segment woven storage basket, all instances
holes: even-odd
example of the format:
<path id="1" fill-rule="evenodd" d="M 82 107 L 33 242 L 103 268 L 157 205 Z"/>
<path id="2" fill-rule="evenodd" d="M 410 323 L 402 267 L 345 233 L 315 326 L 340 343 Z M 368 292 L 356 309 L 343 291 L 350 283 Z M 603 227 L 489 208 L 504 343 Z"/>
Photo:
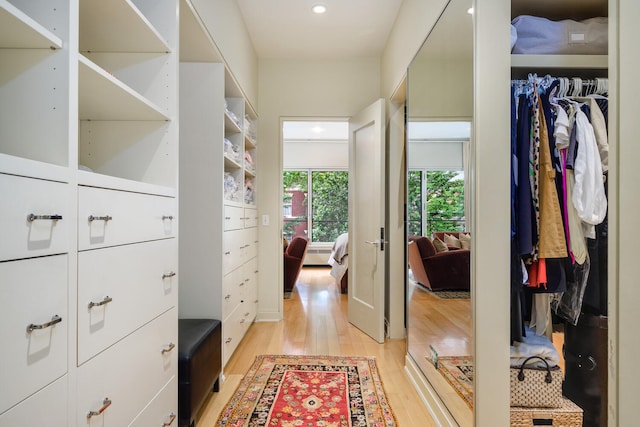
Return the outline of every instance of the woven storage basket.
<path id="1" fill-rule="evenodd" d="M 582 427 L 583 417 L 583 410 L 567 398 L 563 397 L 561 408 L 536 408 L 514 407 L 510 407 L 510 427 L 531 427 L 545 425 L 556 427 Z"/>

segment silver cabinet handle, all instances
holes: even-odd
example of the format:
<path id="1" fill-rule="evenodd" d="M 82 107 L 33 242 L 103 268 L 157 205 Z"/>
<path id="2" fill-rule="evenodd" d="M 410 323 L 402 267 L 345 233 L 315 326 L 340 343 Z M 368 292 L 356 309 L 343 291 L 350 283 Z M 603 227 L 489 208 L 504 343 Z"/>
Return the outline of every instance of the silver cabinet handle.
<path id="1" fill-rule="evenodd" d="M 113 217 L 108 215 L 102 216 L 95 216 L 91 215 L 88 217 L 88 221 L 91 222 L 95 220 L 96 221 L 105 221 L 105 222 L 109 221 L 113 219 Z"/>
<path id="2" fill-rule="evenodd" d="M 162 216 L 162 220 L 172 220 L 175 218 L 171 215 L 164 215 L 166 216 Z"/>
<path id="3" fill-rule="evenodd" d="M 225 341 L 225 343 L 230 343 L 232 340 L 232 338 L 227 338 Z"/>
<path id="4" fill-rule="evenodd" d="M 226 300 L 230 298 L 231 296 L 232 295 L 228 294 L 226 295 L 225 295 L 224 299 Z"/>
<path id="5" fill-rule="evenodd" d="M 113 301 L 113 300 L 111 297 L 107 296 L 105 296 L 103 300 L 98 302 L 94 302 L 92 301 L 88 304 L 88 308 L 91 309 L 91 308 L 100 306 L 104 305 Z"/>
<path id="6" fill-rule="evenodd" d="M 246 317 L 247 317 L 251 314 L 248 312 L 247 312 L 243 315 Z"/>
<path id="7" fill-rule="evenodd" d="M 112 402 L 109 398 L 105 398 L 103 401 L 103 405 L 99 410 L 95 411 L 89 411 L 87 414 L 87 420 L 91 419 L 94 416 L 100 415 L 101 414 L 110 406 Z"/>
<path id="8" fill-rule="evenodd" d="M 228 220 L 232 219 L 230 218 L 232 217 L 227 216 L 223 219 Z"/>
<path id="9" fill-rule="evenodd" d="M 224 255 L 229 255 L 232 253 L 230 251 L 226 251 L 225 253 L 224 251 Z"/>
<path id="10" fill-rule="evenodd" d="M 244 318 L 242 318 L 240 321 L 241 325 L 242 324 L 247 320 Z"/>
<path id="11" fill-rule="evenodd" d="M 169 345 L 165 348 L 162 349 L 161 353 L 164 354 L 171 351 L 175 348 L 175 344 L 173 343 L 169 343 Z"/>
<path id="12" fill-rule="evenodd" d="M 51 320 L 51 321 L 41 324 L 29 324 L 27 327 L 27 332 L 30 333 L 35 330 L 44 329 L 54 325 L 61 322 L 62 318 L 58 315 L 54 315 Z"/>
<path id="13" fill-rule="evenodd" d="M 28 222 L 32 222 L 35 220 L 49 220 L 56 221 L 61 220 L 63 219 L 62 215 L 56 215 L 58 214 L 50 215 L 38 215 L 31 213 L 27 216 L 27 220 Z"/>
<path id="14" fill-rule="evenodd" d="M 169 418 L 170 416 L 169 421 L 162 424 L 162 427 L 167 427 L 171 425 L 176 418 L 176 415 L 174 413 L 170 413 Z"/>
<path id="15" fill-rule="evenodd" d="M 174 272 L 169 272 L 171 273 L 166 273 L 162 275 L 162 279 L 170 278 L 176 276 L 176 273 Z"/>

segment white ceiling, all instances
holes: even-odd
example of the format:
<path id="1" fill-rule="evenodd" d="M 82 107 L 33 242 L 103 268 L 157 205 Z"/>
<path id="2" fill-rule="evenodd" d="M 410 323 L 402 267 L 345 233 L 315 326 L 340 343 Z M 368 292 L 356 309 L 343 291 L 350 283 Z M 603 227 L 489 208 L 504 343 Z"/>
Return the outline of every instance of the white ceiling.
<path id="1" fill-rule="evenodd" d="M 258 57 L 266 59 L 342 59 L 358 57 L 376 57 L 382 53 L 398 13 L 402 0 L 237 0 Z M 327 5 L 327 12 L 321 15 L 314 14 L 311 10 L 312 6 L 319 3 Z"/>

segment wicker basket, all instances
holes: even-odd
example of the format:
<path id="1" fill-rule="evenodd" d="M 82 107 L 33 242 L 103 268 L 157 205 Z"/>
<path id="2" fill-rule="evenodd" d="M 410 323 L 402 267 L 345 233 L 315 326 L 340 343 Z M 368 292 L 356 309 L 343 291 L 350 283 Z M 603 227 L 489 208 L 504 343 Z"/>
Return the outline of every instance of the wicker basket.
<path id="1" fill-rule="evenodd" d="M 562 406 L 558 408 L 537 408 L 515 407 L 510 407 L 510 427 L 531 427 L 545 425 L 556 427 L 582 427 L 583 417 L 583 410 L 567 398 L 562 397 Z"/>

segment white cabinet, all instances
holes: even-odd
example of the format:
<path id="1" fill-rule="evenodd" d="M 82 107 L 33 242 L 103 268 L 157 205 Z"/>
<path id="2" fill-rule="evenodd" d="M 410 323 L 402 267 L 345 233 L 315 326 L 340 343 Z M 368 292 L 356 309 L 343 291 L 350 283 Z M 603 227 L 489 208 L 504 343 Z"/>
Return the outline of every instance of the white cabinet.
<path id="1" fill-rule="evenodd" d="M 84 251 L 79 254 L 78 265 L 78 281 L 82 285 L 78 290 L 78 362 L 81 364 L 99 352 L 110 346 L 164 312 L 176 306 L 178 301 L 177 279 L 177 246 L 174 238 L 141 243 L 90 251 Z"/>
<path id="2" fill-rule="evenodd" d="M 81 186 L 79 190 L 78 225 L 79 229 L 79 249 L 83 250 L 174 237 L 177 231 L 177 208 L 175 198 Z"/>
<path id="3" fill-rule="evenodd" d="M 0 248 L 0 260 L 9 260 L 68 252 L 68 225 L 73 221 L 71 217 L 69 185 L 63 183 L 3 174 L 0 174 L 0 193 L 9 203 L 3 203 L 0 207 L 0 234 L 2 238 L 2 244 Z"/>
<path id="4" fill-rule="evenodd" d="M 78 368 L 77 425 L 85 425 L 106 427 L 111 426 L 119 427 L 129 425 L 135 418 L 173 378 L 177 377 L 177 350 L 178 326 L 176 320 L 176 310 L 172 309 L 128 336 L 117 345 L 109 348 Z M 158 408 L 159 412 L 169 413 L 177 407 L 177 401 L 172 403 L 166 408 Z"/>
<path id="5" fill-rule="evenodd" d="M 176 364 L 178 275 L 177 236 L 178 131 L 177 114 L 178 88 L 178 0 L 46 0 L 0 0 L 0 192 L 7 201 L 0 208 L 0 308 L 7 317 L 0 327 L 0 336 L 5 346 L 0 374 L 0 426 L 33 425 L 61 426 L 92 425 L 130 425 L 134 420 L 168 420 L 177 410 Z M 89 411 L 99 411 L 103 405 L 112 416 L 86 417 Z M 103 403 L 106 398 L 115 399 L 112 407 Z M 77 417 L 67 418 L 77 410 Z"/>
<path id="6" fill-rule="evenodd" d="M 0 325 L 0 336 L 4 345 L 0 375 L 0 413 L 5 411 L 25 398 L 67 373 L 67 332 L 69 328 L 69 319 L 67 305 L 67 254 L 45 257 L 0 263 L 0 310 L 3 314 L 3 321 Z"/>
<path id="7" fill-rule="evenodd" d="M 68 424 L 67 408 L 61 397 L 67 395 L 68 387 L 68 380 L 66 375 L 41 390 L 32 396 L 0 415 L 0 426 L 5 427 L 28 426 L 67 427 L 72 424 Z"/>
<path id="8" fill-rule="evenodd" d="M 190 1 L 182 0 L 181 5 L 181 18 L 185 24 L 181 28 L 181 52 L 180 75 L 180 207 L 181 217 L 179 267 L 181 272 L 179 314 L 180 318 L 214 318 L 222 321 L 223 365 L 227 362 L 249 326 L 254 321 L 257 310 L 257 276 L 246 273 L 256 270 L 256 262 L 249 268 L 246 263 L 256 259 L 258 243 L 257 232 L 258 207 L 256 203 L 258 172 L 255 161 L 257 147 L 256 114 L 244 97 L 226 66 L 222 63 L 206 28 L 194 11 Z M 248 287 L 256 290 L 249 303 L 246 299 Z"/>

